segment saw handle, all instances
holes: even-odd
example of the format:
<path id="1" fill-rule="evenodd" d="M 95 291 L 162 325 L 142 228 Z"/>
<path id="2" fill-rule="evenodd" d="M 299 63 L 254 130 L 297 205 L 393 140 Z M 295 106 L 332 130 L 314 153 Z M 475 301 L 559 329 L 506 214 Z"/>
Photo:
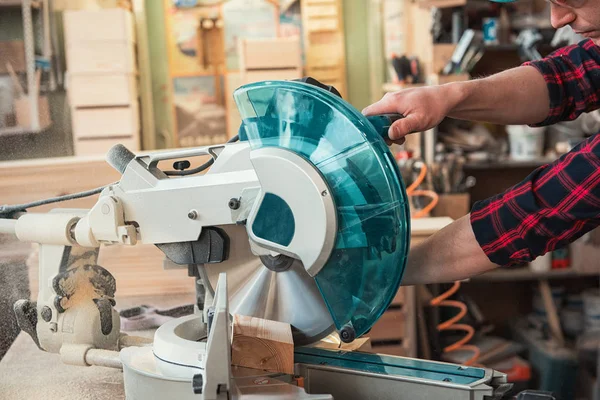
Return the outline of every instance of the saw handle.
<path id="1" fill-rule="evenodd" d="M 369 116 L 367 118 L 375 128 L 381 136 L 385 139 L 389 139 L 388 131 L 391 125 L 396 121 L 405 117 L 401 114 L 393 113 L 395 114 L 384 114 Z"/>

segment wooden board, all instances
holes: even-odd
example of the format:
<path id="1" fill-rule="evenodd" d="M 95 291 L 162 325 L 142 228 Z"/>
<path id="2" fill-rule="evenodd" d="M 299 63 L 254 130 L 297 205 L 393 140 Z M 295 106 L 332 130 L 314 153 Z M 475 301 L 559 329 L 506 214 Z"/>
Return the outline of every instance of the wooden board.
<path id="1" fill-rule="evenodd" d="M 238 366 L 273 372 L 279 372 L 289 374 L 294 374 L 294 345 L 290 324 L 234 314 L 233 321 L 232 364 Z"/>

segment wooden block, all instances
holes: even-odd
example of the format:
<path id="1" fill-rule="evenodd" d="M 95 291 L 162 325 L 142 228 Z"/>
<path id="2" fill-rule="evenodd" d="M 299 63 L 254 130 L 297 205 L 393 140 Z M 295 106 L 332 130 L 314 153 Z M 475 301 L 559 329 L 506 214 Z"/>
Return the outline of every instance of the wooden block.
<path id="1" fill-rule="evenodd" d="M 381 317 L 372 328 L 370 332 L 365 335 L 371 339 L 372 343 L 376 341 L 396 340 L 404 338 L 405 334 L 405 317 L 404 312 L 400 309 L 388 309 Z"/>
<path id="2" fill-rule="evenodd" d="M 26 63 L 25 58 L 24 42 L 20 40 L 14 40 L 10 41 L 0 41 L 0 74 L 4 74 L 8 73 L 6 65 L 8 62 L 16 72 L 21 72 L 25 71 L 25 67 Z"/>
<path id="3" fill-rule="evenodd" d="M 67 48 L 66 53 L 67 70 L 71 73 L 90 73 L 94 72 L 99 73 L 111 72 L 132 73 L 137 71 L 134 43 L 120 42 L 100 41 L 82 44 L 78 43 Z"/>
<path id="4" fill-rule="evenodd" d="M 240 315 L 234 315 L 233 320 L 232 364 L 237 366 L 289 374 L 294 374 L 294 344 L 290 325 L 285 323 Z"/>
<path id="5" fill-rule="evenodd" d="M 124 107 L 74 108 L 71 111 L 73 130 L 73 134 L 75 138 L 104 137 L 132 137 L 136 136 L 140 129 L 139 115 L 137 104 L 133 103 L 132 105 Z"/>
<path id="6" fill-rule="evenodd" d="M 118 105 L 127 106 L 137 101 L 137 91 L 136 80 L 133 74 L 125 73 L 78 73 L 68 75 L 68 86 L 67 90 L 70 106 L 75 107 L 116 106 Z"/>
<path id="7" fill-rule="evenodd" d="M 138 137 L 127 136 L 129 137 L 96 138 L 80 138 L 75 140 L 75 154 L 78 156 L 98 155 L 105 156 L 112 147 L 117 144 L 122 144 L 130 150 L 135 152 L 140 149 L 139 141 Z"/>
<path id="8" fill-rule="evenodd" d="M 338 333 L 332 333 L 323 339 L 306 347 L 317 348 L 336 350 L 349 351 L 371 352 L 371 341 L 369 337 L 363 337 L 355 339 L 352 343 L 343 343 L 339 337 Z"/>
<path id="9" fill-rule="evenodd" d="M 132 12 L 119 8 L 106 8 L 108 9 L 84 10 L 67 10 L 63 12 L 65 42 L 68 47 L 77 44 L 82 44 L 98 41 L 136 42 L 135 27 Z"/>

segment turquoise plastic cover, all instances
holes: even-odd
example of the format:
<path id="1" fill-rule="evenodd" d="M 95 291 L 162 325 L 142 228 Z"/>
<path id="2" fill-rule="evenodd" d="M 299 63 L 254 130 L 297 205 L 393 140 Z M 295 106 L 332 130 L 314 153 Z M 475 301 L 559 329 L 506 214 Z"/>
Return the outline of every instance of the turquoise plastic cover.
<path id="1" fill-rule="evenodd" d="M 328 261 L 315 278 L 318 286 L 338 330 L 346 326 L 352 327 L 357 338 L 367 332 L 387 308 L 396 294 L 404 272 L 410 239 L 410 215 L 406 192 L 396 163 L 386 144 L 369 120 L 338 96 L 313 85 L 294 81 L 267 81 L 242 86 L 233 93 L 241 118 L 240 140 L 248 140 L 252 149 L 270 146 L 288 149 L 304 157 L 320 171 L 332 194 L 337 211 L 338 228 L 335 247 Z"/>

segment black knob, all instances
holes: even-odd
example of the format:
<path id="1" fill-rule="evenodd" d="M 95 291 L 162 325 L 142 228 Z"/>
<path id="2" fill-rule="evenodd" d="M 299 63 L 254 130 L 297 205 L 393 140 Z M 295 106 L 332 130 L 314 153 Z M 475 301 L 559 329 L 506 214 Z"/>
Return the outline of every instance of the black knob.
<path id="1" fill-rule="evenodd" d="M 40 314 L 41 314 L 42 319 L 46 322 L 50 322 L 52 318 L 52 311 L 48 306 L 44 306 L 42 309 Z"/>
<path id="2" fill-rule="evenodd" d="M 241 204 L 239 199 L 233 198 L 228 203 L 230 209 L 235 210 L 239 209 Z"/>
<path id="3" fill-rule="evenodd" d="M 193 376 L 192 384 L 194 393 L 195 394 L 202 394 L 203 388 L 203 378 L 201 374 L 197 374 Z"/>
<path id="4" fill-rule="evenodd" d="M 347 324 L 340 330 L 339 335 L 342 342 L 346 343 L 350 343 L 354 341 L 356 337 L 356 333 L 353 327 L 349 324 Z"/>
<path id="5" fill-rule="evenodd" d="M 184 160 L 180 161 L 177 161 L 173 163 L 173 168 L 177 170 L 182 171 L 187 169 L 190 168 L 191 164 L 188 160 Z"/>

